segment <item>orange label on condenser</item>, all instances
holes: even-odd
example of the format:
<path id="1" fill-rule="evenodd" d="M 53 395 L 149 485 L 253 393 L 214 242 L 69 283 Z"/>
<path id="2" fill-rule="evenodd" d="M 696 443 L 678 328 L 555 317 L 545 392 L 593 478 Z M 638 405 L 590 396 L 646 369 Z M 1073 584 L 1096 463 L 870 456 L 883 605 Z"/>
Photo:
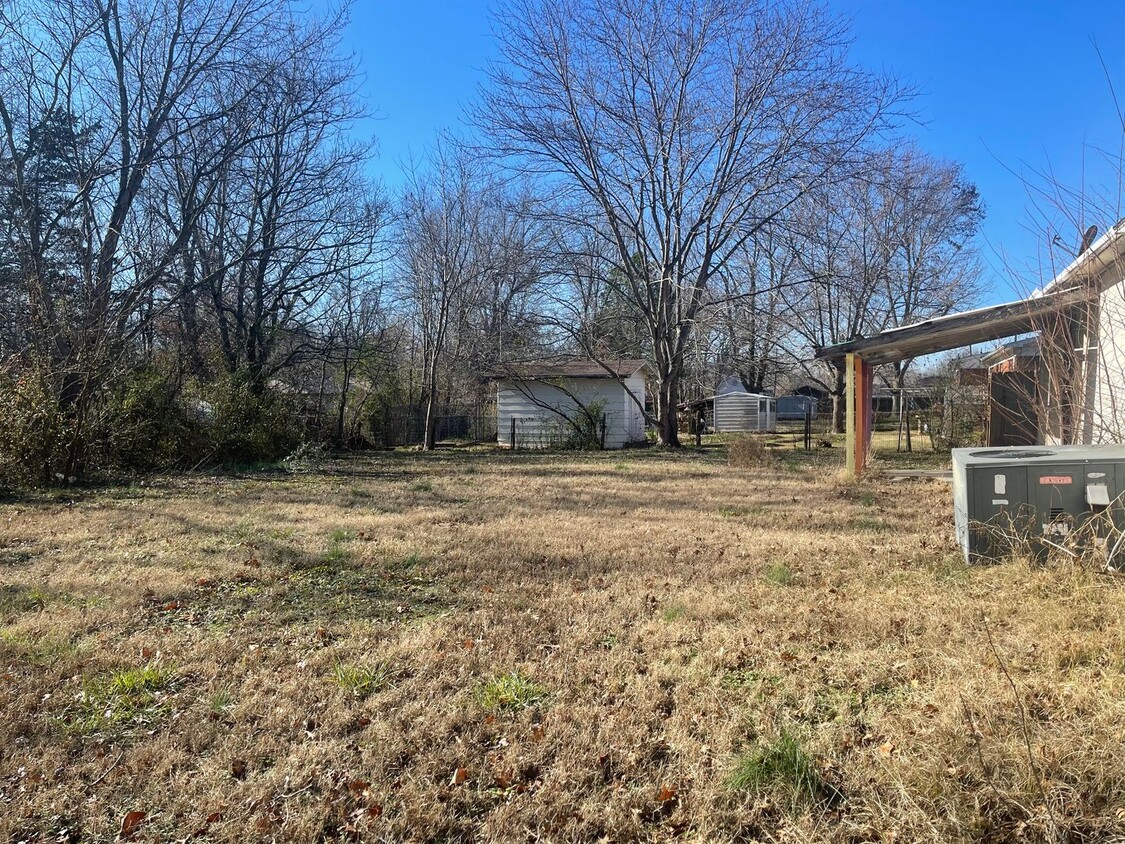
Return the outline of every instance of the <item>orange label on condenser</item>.
<path id="1" fill-rule="evenodd" d="M 1039 485 L 1068 485 L 1073 483 L 1073 478 L 1070 476 L 1041 476 L 1039 479 Z"/>

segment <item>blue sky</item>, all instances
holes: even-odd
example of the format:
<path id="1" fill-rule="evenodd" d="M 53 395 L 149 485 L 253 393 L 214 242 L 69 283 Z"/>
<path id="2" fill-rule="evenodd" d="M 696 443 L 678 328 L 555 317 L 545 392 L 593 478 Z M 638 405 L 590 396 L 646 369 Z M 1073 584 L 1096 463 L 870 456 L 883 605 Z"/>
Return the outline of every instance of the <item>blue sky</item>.
<path id="1" fill-rule="evenodd" d="M 1117 194 L 1113 172 L 1097 149 L 1120 150 L 1122 131 L 1112 96 L 1092 41 L 1096 38 L 1125 106 L 1125 58 L 1118 58 L 1115 41 L 1125 28 L 1125 4 L 1086 4 L 1044 1 L 950 0 L 836 0 L 830 8 L 853 19 L 853 58 L 863 65 L 893 71 L 922 90 L 913 106 L 923 124 L 906 127 L 930 153 L 964 163 L 968 177 L 978 185 L 988 210 L 980 239 L 990 287 L 985 303 L 1013 298 L 1012 271 L 1037 272 L 1044 219 L 1029 207 L 1029 195 L 1020 175 L 1041 183 L 1035 173 L 1050 169 L 1062 184 Z M 495 55 L 486 1 L 473 0 L 357 0 L 345 44 L 357 53 L 364 76 L 364 94 L 377 118 L 361 128 L 377 137 L 380 153 L 372 168 L 390 185 L 396 184 L 401 160 L 422 153 L 440 129 L 460 127 L 463 107 L 473 96 L 485 65 Z M 1104 230 L 1115 221 L 1112 212 L 1086 220 Z M 1080 236 L 1069 224 L 1060 234 L 1068 246 Z"/>

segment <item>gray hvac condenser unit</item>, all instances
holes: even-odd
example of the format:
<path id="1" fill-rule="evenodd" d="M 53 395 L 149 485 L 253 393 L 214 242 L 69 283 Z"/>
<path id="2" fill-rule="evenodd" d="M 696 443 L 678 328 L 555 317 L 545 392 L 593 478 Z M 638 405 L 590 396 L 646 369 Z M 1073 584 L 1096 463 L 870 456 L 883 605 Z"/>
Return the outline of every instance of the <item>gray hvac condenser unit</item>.
<path id="1" fill-rule="evenodd" d="M 952 455 L 955 528 L 957 538 L 969 562 L 1001 556 L 1011 548 L 1011 541 L 1028 542 L 1034 550 L 1045 550 L 1049 544 L 1062 545 L 1070 534 L 1096 514 L 1110 510 L 1109 516 L 1120 525 L 1122 518 L 1118 497 L 1125 489 L 1125 445 L 1097 446 L 1037 446 L 988 449 L 976 448 L 953 449 Z"/>

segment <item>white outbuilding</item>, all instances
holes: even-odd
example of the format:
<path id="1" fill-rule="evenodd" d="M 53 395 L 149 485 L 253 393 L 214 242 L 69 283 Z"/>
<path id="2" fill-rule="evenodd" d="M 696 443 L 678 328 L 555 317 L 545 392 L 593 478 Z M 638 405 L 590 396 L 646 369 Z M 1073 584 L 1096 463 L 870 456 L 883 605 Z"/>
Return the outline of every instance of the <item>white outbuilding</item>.
<path id="1" fill-rule="evenodd" d="M 772 432 L 776 430 L 777 413 L 776 408 L 776 400 L 770 396 L 742 391 L 716 395 L 714 402 L 714 417 L 713 428 L 716 433 Z"/>
<path id="2" fill-rule="evenodd" d="M 683 405 L 690 412 L 698 414 L 701 409 L 704 413 L 707 429 L 715 433 L 746 433 L 775 431 L 777 422 L 777 401 L 773 396 L 748 392 L 737 376 L 729 376 L 721 382 L 715 395 Z"/>
<path id="3" fill-rule="evenodd" d="M 542 362 L 505 365 L 504 370 L 493 375 L 497 388 L 497 425 L 499 446 L 522 448 L 544 448 L 574 445 L 615 449 L 645 440 L 644 408 L 646 399 L 645 377 L 647 365 L 641 360 L 617 360 L 600 362 L 581 358 L 569 358 Z"/>

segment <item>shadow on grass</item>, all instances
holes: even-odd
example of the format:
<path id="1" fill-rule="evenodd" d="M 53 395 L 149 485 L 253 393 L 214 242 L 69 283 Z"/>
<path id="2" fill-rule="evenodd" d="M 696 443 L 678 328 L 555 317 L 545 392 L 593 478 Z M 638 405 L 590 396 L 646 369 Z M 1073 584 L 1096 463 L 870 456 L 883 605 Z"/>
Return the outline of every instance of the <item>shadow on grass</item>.
<path id="1" fill-rule="evenodd" d="M 354 546 L 362 540 L 347 532 L 333 532 L 323 553 L 311 554 L 267 533 L 256 532 L 245 544 L 248 556 L 245 570 L 232 578 L 220 580 L 201 579 L 194 588 L 146 595 L 143 626 L 184 624 L 188 626 L 263 621 L 281 625 L 348 620 L 367 620 L 375 622 L 410 621 L 436 615 L 465 604 L 449 587 L 426 571 L 424 561 L 415 555 L 369 563 L 355 559 Z M 222 536 L 222 532 L 181 517 L 177 519 L 192 531 Z"/>

